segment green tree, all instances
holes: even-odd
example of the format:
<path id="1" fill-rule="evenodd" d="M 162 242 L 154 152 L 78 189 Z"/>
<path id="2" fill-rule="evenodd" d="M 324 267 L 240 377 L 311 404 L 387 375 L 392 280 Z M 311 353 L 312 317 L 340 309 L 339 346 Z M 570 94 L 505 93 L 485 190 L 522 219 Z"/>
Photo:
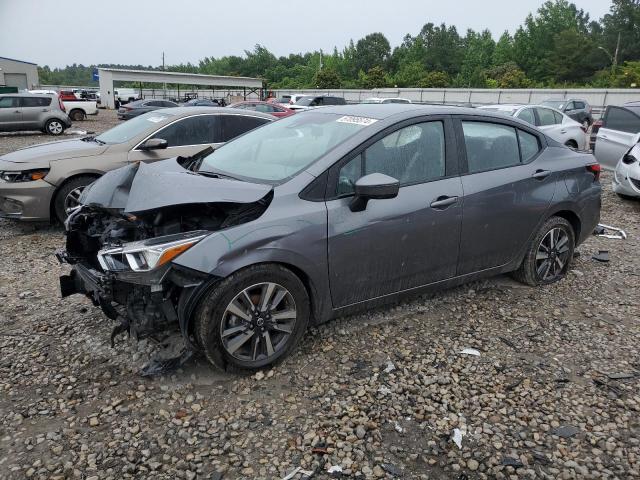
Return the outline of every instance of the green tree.
<path id="1" fill-rule="evenodd" d="M 479 33 L 469 30 L 464 40 L 464 54 L 458 82 L 465 87 L 485 87 L 485 79 L 483 71 L 492 65 L 492 59 L 496 44 L 488 30 Z"/>
<path id="2" fill-rule="evenodd" d="M 368 71 L 373 68 L 377 67 L 384 68 L 390 56 L 391 51 L 389 42 L 382 33 L 377 32 L 368 35 L 358 41 L 355 47 L 355 56 L 354 60 L 357 70 Z"/>
<path id="3" fill-rule="evenodd" d="M 400 87 L 417 87 L 421 79 L 425 77 L 427 73 L 421 61 L 415 61 L 408 63 L 404 63 L 397 72 L 393 78 L 394 80 L 394 84 Z"/>
<path id="4" fill-rule="evenodd" d="M 430 72 L 424 77 L 420 81 L 418 85 L 421 88 L 445 88 L 450 85 L 450 80 L 449 76 L 446 72 L 440 71 L 433 71 L 435 72 Z"/>
<path id="5" fill-rule="evenodd" d="M 506 30 L 501 36 L 495 46 L 492 57 L 492 63 L 494 66 L 503 64 L 514 61 L 514 54 L 513 37 Z"/>
<path id="6" fill-rule="evenodd" d="M 451 26 L 447 27 L 444 23 L 439 26 L 435 26 L 431 23 L 427 23 L 422 28 L 417 38 L 418 46 L 422 48 L 424 52 L 423 60 L 425 68 L 429 71 L 443 71 L 449 74 L 454 74 L 459 72 L 464 52 L 463 42 L 459 35 L 455 26 Z"/>
<path id="7" fill-rule="evenodd" d="M 488 79 L 488 84 L 494 88 L 526 88 L 531 86 L 531 81 L 527 78 L 525 73 L 513 62 L 505 64 L 488 69 L 485 73 Z"/>
<path id="8" fill-rule="evenodd" d="M 628 60 L 636 60 L 640 58 L 640 0 L 612 0 L 612 4 L 609 13 L 604 16 L 602 20 L 602 45 L 613 56 L 618 43 L 618 35 L 620 35 L 620 45 L 618 57 L 618 62 L 621 63 Z M 600 55 L 606 59 L 609 60 L 605 52 L 600 51 Z"/>
<path id="9" fill-rule="evenodd" d="M 372 67 L 365 75 L 361 70 L 360 75 L 360 82 L 362 87 L 368 89 L 379 88 L 383 88 L 388 86 L 388 82 L 385 71 L 379 66 Z"/>
<path id="10" fill-rule="evenodd" d="M 341 84 L 341 81 L 339 76 L 335 70 L 331 68 L 324 68 L 316 73 L 315 82 L 317 88 L 324 89 L 329 89 L 340 88 Z"/>

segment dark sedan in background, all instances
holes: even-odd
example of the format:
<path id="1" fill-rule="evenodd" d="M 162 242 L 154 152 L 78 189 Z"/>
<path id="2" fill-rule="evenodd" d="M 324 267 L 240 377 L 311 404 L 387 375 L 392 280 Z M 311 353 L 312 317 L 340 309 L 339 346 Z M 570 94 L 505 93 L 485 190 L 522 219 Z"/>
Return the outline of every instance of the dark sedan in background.
<path id="1" fill-rule="evenodd" d="M 110 172 L 88 188 L 67 223 L 67 250 L 58 257 L 74 265 L 71 274 L 60 278 L 63 296 L 79 293 L 89 296 L 111 318 L 124 318 L 122 328 L 138 338 L 168 331 L 180 332 L 190 347 L 202 350 L 211 363 L 221 368 L 260 369 L 282 359 L 293 350 L 308 326 L 360 309 L 396 300 L 404 295 L 459 284 L 478 278 L 509 272 L 528 285 L 546 285 L 564 278 L 576 247 L 590 235 L 600 219 L 600 168 L 592 155 L 567 148 L 524 121 L 475 109 L 395 104 L 330 107 L 298 113 L 236 138 L 187 169 L 174 159 L 152 164 L 138 163 Z"/>
<path id="2" fill-rule="evenodd" d="M 277 104 L 273 102 L 249 100 L 235 103 L 229 105 L 230 108 L 236 108 L 270 114 L 278 118 L 286 117 L 295 114 L 295 111 L 286 107 Z"/>
<path id="3" fill-rule="evenodd" d="M 186 107 L 205 106 L 222 106 L 218 100 L 202 99 L 192 99 L 185 102 L 184 103 L 180 105 Z"/>
<path id="4" fill-rule="evenodd" d="M 119 119 L 127 120 L 148 112 L 164 108 L 178 107 L 179 105 L 173 101 L 154 99 L 144 99 L 131 102 L 121 106 L 118 110 L 117 115 Z"/>

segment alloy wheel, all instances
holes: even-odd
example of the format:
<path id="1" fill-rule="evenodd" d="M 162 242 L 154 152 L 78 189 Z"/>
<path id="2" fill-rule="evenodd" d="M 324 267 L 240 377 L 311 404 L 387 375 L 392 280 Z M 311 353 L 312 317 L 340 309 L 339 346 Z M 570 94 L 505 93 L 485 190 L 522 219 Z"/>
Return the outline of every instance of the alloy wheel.
<path id="1" fill-rule="evenodd" d="M 84 186 L 80 186 L 70 191 L 67 195 L 64 200 L 64 209 L 67 215 L 68 215 L 76 208 L 81 204 L 79 200 L 82 193 L 85 188 Z"/>
<path id="2" fill-rule="evenodd" d="M 535 264 L 537 277 L 544 282 L 550 282 L 561 276 L 564 272 L 569 261 L 570 246 L 569 245 L 569 235 L 561 228 L 557 227 L 552 229 L 544 236 L 539 245 L 536 255 L 536 262 Z"/>
<path id="3" fill-rule="evenodd" d="M 247 287 L 235 296 L 225 309 L 220 326 L 220 334 L 223 347 L 230 356 L 245 362 L 252 362 L 264 360 L 274 357 L 287 346 L 288 341 L 293 333 L 297 317 L 297 312 L 295 302 L 291 293 L 281 285 L 270 282 L 264 282 Z"/>
<path id="4" fill-rule="evenodd" d="M 55 135 L 62 133 L 63 129 L 63 127 L 61 123 L 57 121 L 51 121 L 48 126 L 48 128 L 49 132 Z"/>

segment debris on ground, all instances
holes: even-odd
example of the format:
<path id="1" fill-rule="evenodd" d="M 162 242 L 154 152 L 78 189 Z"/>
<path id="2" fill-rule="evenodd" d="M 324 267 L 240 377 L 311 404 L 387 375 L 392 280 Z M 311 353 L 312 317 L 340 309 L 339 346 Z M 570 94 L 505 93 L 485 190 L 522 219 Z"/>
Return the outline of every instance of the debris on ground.
<path id="1" fill-rule="evenodd" d="M 452 440 L 460 450 L 462 447 L 463 432 L 458 428 L 454 428 L 452 436 Z"/>
<path id="2" fill-rule="evenodd" d="M 478 350 L 471 348 L 465 348 L 458 353 L 462 354 L 476 356 L 480 356 L 480 352 Z"/>
<path id="3" fill-rule="evenodd" d="M 598 254 L 595 254 L 591 257 L 595 260 L 599 262 L 605 263 L 610 261 L 609 256 L 609 251 L 607 250 L 599 250 Z"/>
<path id="4" fill-rule="evenodd" d="M 569 438 L 579 433 L 580 429 L 574 426 L 570 425 L 565 425 L 559 427 L 552 430 L 551 433 L 562 438 Z"/>
<path id="5" fill-rule="evenodd" d="M 395 370 L 396 368 L 393 362 L 389 359 L 384 370 L 385 373 L 389 373 Z"/>
<path id="6" fill-rule="evenodd" d="M 625 231 L 619 228 L 614 227 L 607 225 L 602 224 L 598 224 L 596 228 L 593 233 L 596 236 L 602 237 L 610 239 L 616 239 L 623 240 L 627 239 L 627 235 Z"/>
<path id="7" fill-rule="evenodd" d="M 304 470 L 303 468 L 299 466 L 287 475 L 280 480 L 290 480 L 294 478 L 295 476 L 299 474 L 303 476 L 303 477 L 310 478 L 315 473 L 312 471 Z"/>

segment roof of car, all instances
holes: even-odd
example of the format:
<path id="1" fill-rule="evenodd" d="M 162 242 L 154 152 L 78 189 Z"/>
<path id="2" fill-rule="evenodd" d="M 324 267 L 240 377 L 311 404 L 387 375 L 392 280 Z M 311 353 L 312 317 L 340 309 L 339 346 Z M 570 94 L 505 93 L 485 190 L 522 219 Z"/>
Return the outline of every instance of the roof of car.
<path id="1" fill-rule="evenodd" d="M 184 116 L 207 113 L 220 114 L 230 114 L 260 117 L 271 120 L 274 120 L 274 116 L 260 112 L 225 107 L 203 106 L 195 106 L 193 107 L 172 107 L 155 110 L 153 112 L 166 112 L 176 116 Z"/>
<path id="2" fill-rule="evenodd" d="M 352 104 L 337 106 L 327 106 L 312 110 L 310 111 L 372 118 L 380 120 L 390 117 L 394 115 L 404 113 L 408 116 L 412 116 L 418 114 L 431 115 L 461 114 L 478 115 L 478 109 L 462 107 L 455 106 L 433 105 L 426 105 L 397 103 L 377 104 Z"/>
<path id="3" fill-rule="evenodd" d="M 51 96 L 56 94 L 46 93 L 37 93 L 23 92 L 19 92 L 17 93 L 10 93 L 0 94 L 0 97 L 10 96 L 13 97 L 17 96 L 28 97 L 34 97 Z"/>

